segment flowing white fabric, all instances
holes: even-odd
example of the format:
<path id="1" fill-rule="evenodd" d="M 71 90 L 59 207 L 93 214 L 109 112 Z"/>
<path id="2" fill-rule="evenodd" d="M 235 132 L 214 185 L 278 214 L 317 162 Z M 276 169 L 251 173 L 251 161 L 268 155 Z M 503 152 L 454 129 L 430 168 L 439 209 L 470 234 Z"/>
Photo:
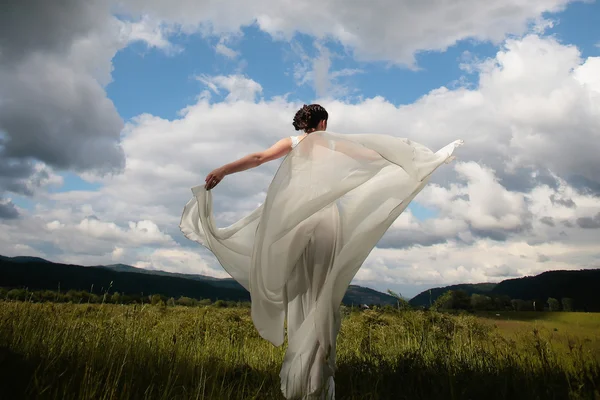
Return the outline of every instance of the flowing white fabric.
<path id="1" fill-rule="evenodd" d="M 454 149 L 463 143 L 458 140 L 435 152 L 415 142 L 386 135 L 368 134 L 345 135 L 329 132 L 314 132 L 298 143 L 283 161 L 269 187 L 264 203 L 246 217 L 226 228 L 216 228 L 212 212 L 212 194 L 202 186 L 192 187 L 193 197 L 185 206 L 180 225 L 185 236 L 205 246 L 213 252 L 226 271 L 251 293 L 251 312 L 254 323 L 261 336 L 276 346 L 283 345 L 285 332 L 284 322 L 287 318 L 288 346 L 280 375 L 282 392 L 287 399 L 334 399 L 334 383 L 336 340 L 340 327 L 339 307 L 346 290 L 363 262 L 389 227 L 427 183 L 429 177 L 441 164 L 450 162 Z"/>

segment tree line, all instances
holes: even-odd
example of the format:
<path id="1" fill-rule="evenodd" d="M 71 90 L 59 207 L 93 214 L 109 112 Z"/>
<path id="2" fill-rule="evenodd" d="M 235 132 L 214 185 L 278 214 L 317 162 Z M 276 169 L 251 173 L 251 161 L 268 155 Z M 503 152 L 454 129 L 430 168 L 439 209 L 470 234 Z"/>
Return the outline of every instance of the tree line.
<path id="1" fill-rule="evenodd" d="M 475 293 L 469 295 L 465 290 L 448 290 L 436 299 L 430 308 L 433 310 L 455 310 L 478 311 L 564 311 L 569 312 L 576 311 L 574 298 L 564 297 L 559 299 L 550 297 L 545 300 L 531 300 L 511 299 L 508 295 L 491 296 Z"/>
<path id="2" fill-rule="evenodd" d="M 45 302 L 84 304 L 148 304 L 162 306 L 186 306 L 191 307 L 202 306 L 229 307 L 241 307 L 250 308 L 250 302 L 246 301 L 239 301 L 225 300 L 217 299 L 215 302 L 208 298 L 199 299 L 182 296 L 176 298 L 158 294 L 153 294 L 147 295 L 141 294 L 125 294 L 117 292 L 98 294 L 91 292 L 80 290 L 69 290 L 64 292 L 48 290 L 31 290 L 20 288 L 0 288 L 0 299 L 12 301 Z"/>
<path id="3" fill-rule="evenodd" d="M 158 294 L 124 294 L 118 292 L 99 294 L 90 291 L 76 290 L 62 291 L 17 289 L 0 288 L 0 299 L 12 301 L 47 302 L 83 304 L 148 304 L 160 306 L 181 306 L 192 307 L 203 306 L 228 307 L 239 307 L 250 308 L 250 301 L 238 301 L 203 298 L 199 299 L 182 296 L 176 298 Z M 465 290 L 448 290 L 438 297 L 432 305 L 424 308 L 436 311 L 460 310 L 467 311 L 564 311 L 568 312 L 576 311 L 574 300 L 567 297 L 559 299 L 549 298 L 545 301 L 530 301 L 518 299 L 512 299 L 507 295 L 495 296 L 490 296 L 474 293 L 470 295 Z M 364 308 L 371 308 L 396 309 L 405 310 L 423 308 L 412 306 L 398 294 L 388 289 L 388 293 L 397 299 L 397 306 L 370 304 Z"/>

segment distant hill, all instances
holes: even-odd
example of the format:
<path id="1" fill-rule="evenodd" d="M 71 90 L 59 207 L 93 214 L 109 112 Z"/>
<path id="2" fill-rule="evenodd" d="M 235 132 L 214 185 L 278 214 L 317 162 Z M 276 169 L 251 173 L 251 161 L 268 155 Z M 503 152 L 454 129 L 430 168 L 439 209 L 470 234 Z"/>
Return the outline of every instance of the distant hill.
<path id="1" fill-rule="evenodd" d="M 592 311 L 596 312 L 600 311 L 600 297 L 599 293 L 600 283 L 600 269 L 585 269 L 587 270 L 557 271 L 551 271 L 545 272 L 536 276 L 505 280 L 498 284 L 491 293 L 498 295 L 506 295 L 514 299 L 533 300 L 546 302 L 549 297 L 555 298 L 559 300 L 566 297 L 574 299 L 575 308 L 586 311 Z"/>
<path id="2" fill-rule="evenodd" d="M 343 303 L 347 305 L 354 305 L 356 306 L 364 304 L 371 305 L 371 304 L 390 305 L 396 305 L 397 301 L 394 297 L 387 294 L 372 289 L 354 285 L 350 285 L 343 299 Z"/>
<path id="3" fill-rule="evenodd" d="M 50 263 L 50 261 L 37 257 L 22 256 L 12 257 L 8 257 L 0 255 L 0 260 L 9 260 L 13 262 L 23 263 L 32 262 L 39 262 Z"/>
<path id="4" fill-rule="evenodd" d="M 559 300 L 563 298 L 572 298 L 576 309 L 586 311 L 600 311 L 600 297 L 597 292 L 600 287 L 600 269 L 585 269 L 587 270 L 550 271 L 538 275 L 505 280 L 497 284 L 489 283 L 456 285 L 436 288 L 422 292 L 409 301 L 410 305 L 428 307 L 432 303 L 442 294 L 449 290 L 465 290 L 469 295 L 476 293 L 493 297 L 498 296 L 506 296 L 515 299 L 545 302 L 551 297 Z"/>
<path id="5" fill-rule="evenodd" d="M 463 290 L 469 295 L 474 293 L 481 294 L 489 294 L 494 289 L 497 284 L 493 283 L 481 283 L 477 284 L 461 284 L 435 288 L 421 292 L 421 293 L 409 300 L 409 305 L 415 306 L 428 307 L 434 303 L 436 299 L 444 293 L 450 290 L 454 291 Z"/>
<path id="6" fill-rule="evenodd" d="M 102 268 L 118 272 L 129 272 L 146 274 L 151 275 L 168 276 L 207 282 L 211 282 L 220 287 L 228 287 L 245 290 L 239 283 L 232 278 L 218 278 L 196 274 L 173 273 L 160 270 L 152 270 L 141 268 L 139 268 L 123 264 L 112 264 L 114 265 L 98 266 L 98 268 Z"/>
<path id="7" fill-rule="evenodd" d="M 144 269 L 122 264 L 92 266 L 88 267 L 56 263 L 33 257 L 10 257 L 0 256 L 0 287 L 11 288 L 27 288 L 31 290 L 56 290 L 60 287 L 60 291 L 77 290 L 91 291 L 97 294 L 104 293 L 110 286 L 110 292 L 118 292 L 124 294 L 142 294 L 146 295 L 157 294 L 176 298 L 183 296 L 198 299 L 206 298 L 214 300 L 250 301 L 250 294 L 232 278 L 221 279 L 202 275 L 173 273 L 157 270 Z M 343 303 L 348 305 L 369 304 L 396 304 L 396 299 L 390 295 L 367 288 L 351 285 L 343 299 Z"/>
<path id="8" fill-rule="evenodd" d="M 103 266 L 87 267 L 49 262 L 45 260 L 23 261 L 22 259 L 15 261 L 9 258 L 3 257 L 0 261 L 0 286 L 7 288 L 27 288 L 31 290 L 55 290 L 59 289 L 64 292 L 71 289 L 88 291 L 98 294 L 104 293 L 110 288 L 110 292 L 117 292 L 127 294 L 145 295 L 158 294 L 177 298 L 182 296 L 200 299 L 205 298 L 238 301 L 250 301 L 250 296 L 246 289 L 227 287 L 231 285 L 219 286 L 208 280 L 204 281 L 184 278 L 176 276 L 140 273 L 138 268 L 129 267 L 133 270 L 120 271 Z"/>

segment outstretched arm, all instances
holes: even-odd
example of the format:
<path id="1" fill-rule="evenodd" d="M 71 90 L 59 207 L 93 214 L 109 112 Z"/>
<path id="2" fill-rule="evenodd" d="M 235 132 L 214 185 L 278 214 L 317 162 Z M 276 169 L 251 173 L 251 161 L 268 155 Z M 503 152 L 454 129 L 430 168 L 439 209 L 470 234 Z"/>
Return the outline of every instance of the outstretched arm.
<path id="1" fill-rule="evenodd" d="M 273 160 L 280 158 L 288 154 L 291 149 L 291 140 L 289 137 L 280 140 L 269 148 L 263 151 L 250 154 L 214 170 L 208 174 L 205 180 L 205 188 L 210 191 L 213 188 L 227 175 L 253 168 Z"/>

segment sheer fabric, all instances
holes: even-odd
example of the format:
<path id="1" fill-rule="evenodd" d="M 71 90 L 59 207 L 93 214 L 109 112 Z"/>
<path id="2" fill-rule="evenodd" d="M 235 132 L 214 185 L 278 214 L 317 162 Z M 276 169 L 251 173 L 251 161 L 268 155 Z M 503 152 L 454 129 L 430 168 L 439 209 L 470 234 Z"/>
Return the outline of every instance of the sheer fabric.
<path id="1" fill-rule="evenodd" d="M 463 142 L 458 140 L 435 152 L 415 142 L 386 135 L 368 134 L 345 135 L 329 132 L 314 132 L 299 142 L 284 159 L 269 187 L 264 203 L 246 217 L 226 228 L 216 228 L 212 212 L 212 193 L 199 186 L 192 188 L 193 197 L 185 207 L 179 227 L 186 237 L 205 246 L 213 252 L 225 270 L 251 293 L 251 312 L 254 324 L 261 336 L 276 346 L 284 344 L 284 322 L 287 318 L 288 345 L 281 372 L 281 390 L 287 399 L 334 398 L 335 387 L 334 383 L 336 340 L 340 327 L 339 307 L 348 286 L 364 261 L 388 228 L 426 184 L 431 174 L 441 165 L 450 161 L 454 150 Z"/>
<path id="2" fill-rule="evenodd" d="M 292 142 L 292 143 L 291 147 L 293 148 L 297 146 L 297 145 L 300 141 L 299 136 L 292 136 L 290 137 Z"/>

